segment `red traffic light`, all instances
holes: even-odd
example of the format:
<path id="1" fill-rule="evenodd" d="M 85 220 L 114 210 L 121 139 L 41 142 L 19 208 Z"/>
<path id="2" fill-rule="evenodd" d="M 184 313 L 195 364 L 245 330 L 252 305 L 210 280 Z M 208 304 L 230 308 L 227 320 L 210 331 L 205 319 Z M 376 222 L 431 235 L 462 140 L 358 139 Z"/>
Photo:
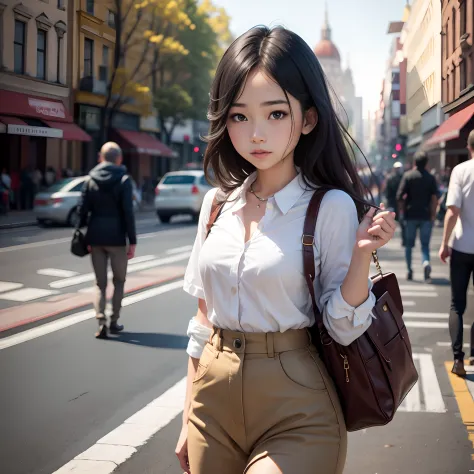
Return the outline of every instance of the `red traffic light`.
<path id="1" fill-rule="evenodd" d="M 194 147 L 193 151 L 196 153 L 198 153 L 200 149 L 198 148 L 200 147 L 195 146 L 197 147 Z"/>
<path id="2" fill-rule="evenodd" d="M 392 153 L 392 157 L 393 159 L 397 158 L 398 155 L 394 153 L 393 155 Z"/>
<path id="3" fill-rule="evenodd" d="M 402 145 L 399 143 L 398 142 L 395 146 L 395 150 L 398 152 L 400 152 L 402 149 Z"/>

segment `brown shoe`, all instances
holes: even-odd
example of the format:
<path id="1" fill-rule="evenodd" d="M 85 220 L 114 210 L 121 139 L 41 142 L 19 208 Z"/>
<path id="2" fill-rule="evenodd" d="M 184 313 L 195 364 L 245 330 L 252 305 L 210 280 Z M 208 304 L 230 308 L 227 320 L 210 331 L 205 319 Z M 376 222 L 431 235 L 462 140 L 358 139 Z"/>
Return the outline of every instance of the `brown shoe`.
<path id="1" fill-rule="evenodd" d="M 95 337 L 98 339 L 106 339 L 107 337 L 107 327 L 104 323 L 103 325 L 100 325 L 98 330 L 95 334 Z"/>
<path id="2" fill-rule="evenodd" d="M 464 366 L 464 361 L 462 360 L 455 360 L 454 363 L 453 367 L 451 372 L 456 375 L 460 377 L 464 377 L 467 375 Z"/>

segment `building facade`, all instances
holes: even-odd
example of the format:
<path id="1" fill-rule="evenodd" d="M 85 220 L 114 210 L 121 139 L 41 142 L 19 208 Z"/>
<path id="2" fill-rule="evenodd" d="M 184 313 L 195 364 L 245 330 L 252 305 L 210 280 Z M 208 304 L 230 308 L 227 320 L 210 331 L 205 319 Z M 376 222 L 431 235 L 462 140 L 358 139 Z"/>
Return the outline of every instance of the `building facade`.
<path id="1" fill-rule="evenodd" d="M 473 44 L 474 28 L 474 0 L 441 0 L 441 12 L 441 83 L 442 109 L 446 118 L 427 143 L 431 152 L 439 152 L 441 167 L 451 168 L 468 158 L 468 153 L 466 149 L 466 140 L 469 133 L 474 127 L 474 48 Z"/>
<path id="2" fill-rule="evenodd" d="M 176 155 L 173 151 L 158 140 L 156 136 L 159 131 L 157 126 L 156 113 L 151 106 L 151 97 L 150 92 L 141 97 L 125 84 L 123 88 L 113 86 L 112 90 L 113 98 L 107 103 L 108 88 L 112 80 L 116 39 L 116 22 L 122 22 L 122 29 L 126 30 L 125 20 L 117 18 L 115 13 L 106 2 L 95 0 L 72 0 L 74 7 L 69 14 L 69 22 L 73 31 L 69 54 L 72 59 L 68 72 L 72 89 L 71 100 L 76 122 L 87 131 L 92 138 L 91 142 L 76 146 L 72 153 L 77 168 L 86 173 L 96 164 L 98 151 L 103 143 L 103 135 L 101 131 L 101 116 L 106 106 L 117 108 L 113 114 L 109 138 L 119 142 L 124 152 L 124 161 L 130 173 L 139 184 L 155 179 L 160 173 L 161 165 L 160 160 L 171 158 Z M 115 74 L 115 78 L 124 71 L 133 71 L 139 67 L 135 76 L 144 78 L 142 86 L 151 86 L 151 76 L 145 68 L 150 67 L 148 62 L 143 62 L 143 66 L 139 66 L 143 44 L 132 38 L 129 44 L 136 43 L 126 54 L 122 54 L 122 63 Z M 139 21 L 136 35 L 144 35 Z M 135 21 L 134 17 L 130 14 L 130 21 Z"/>
<path id="3" fill-rule="evenodd" d="M 67 152 L 69 143 L 90 141 L 90 137 L 82 130 L 74 124 L 69 102 L 69 87 L 67 82 L 68 44 L 70 37 L 67 14 L 67 2 L 62 0 L 47 2 L 36 0 L 8 1 L 0 0 L 0 148 L 2 152 L 0 156 L 1 167 L 6 168 L 11 175 L 25 174 L 26 170 L 38 170 L 44 175 L 46 168 L 51 167 L 57 172 L 70 165 Z"/>
<path id="4" fill-rule="evenodd" d="M 332 40 L 332 30 L 329 21 L 327 7 L 325 13 L 325 20 L 321 29 L 321 39 L 314 48 L 314 52 L 320 63 L 324 71 L 333 94 L 333 102 L 336 109 L 339 113 L 340 118 L 360 147 L 364 150 L 363 112 L 362 109 L 362 98 L 356 96 L 355 88 L 351 69 L 349 65 L 345 69 L 342 67 L 340 54 L 338 48 Z"/>
<path id="5" fill-rule="evenodd" d="M 428 150 L 425 144 L 431 137 L 437 128 L 443 121 L 441 89 L 441 7 L 438 0 L 415 0 L 412 5 L 409 17 L 405 23 L 401 35 L 401 40 L 403 44 L 403 53 L 407 61 L 407 153 L 411 158 L 417 150 Z M 439 152 L 430 151 L 430 167 L 439 170 L 441 166 Z"/>

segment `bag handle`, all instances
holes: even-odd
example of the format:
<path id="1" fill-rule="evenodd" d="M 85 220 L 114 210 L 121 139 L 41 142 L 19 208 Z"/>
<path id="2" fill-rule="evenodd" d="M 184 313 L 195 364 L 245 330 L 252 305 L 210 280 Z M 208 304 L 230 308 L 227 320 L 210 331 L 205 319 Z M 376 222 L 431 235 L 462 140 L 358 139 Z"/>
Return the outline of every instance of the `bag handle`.
<path id="1" fill-rule="evenodd" d="M 217 191 L 214 197 L 211 207 L 210 216 L 207 224 L 207 228 L 206 239 L 209 234 L 212 227 L 219 216 L 223 208 L 226 201 L 219 201 L 218 197 L 217 196 L 218 192 Z"/>
<path id="2" fill-rule="evenodd" d="M 318 214 L 324 196 L 328 190 L 322 189 L 314 192 L 307 209 L 302 237 L 303 253 L 303 264 L 305 277 L 311 297 L 313 310 L 315 316 L 316 324 L 319 326 L 323 324 L 322 315 L 317 305 L 314 290 L 315 267 L 314 260 L 314 236 Z M 378 272 L 382 277 L 382 271 L 376 250 L 372 251 L 372 256 Z"/>

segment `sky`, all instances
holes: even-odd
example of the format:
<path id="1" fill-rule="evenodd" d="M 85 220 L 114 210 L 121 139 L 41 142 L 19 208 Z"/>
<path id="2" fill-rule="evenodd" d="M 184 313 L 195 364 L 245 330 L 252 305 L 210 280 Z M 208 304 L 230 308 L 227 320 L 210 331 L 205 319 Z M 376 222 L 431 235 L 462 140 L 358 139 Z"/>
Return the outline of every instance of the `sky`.
<path id="1" fill-rule="evenodd" d="M 364 118 L 368 111 L 375 111 L 378 107 L 380 91 L 393 36 L 387 34 L 389 21 L 401 21 L 406 0 L 328 0 L 329 21 L 332 29 L 332 38 L 339 50 L 343 67 L 350 63 L 352 70 L 357 95 L 363 98 Z M 313 48 L 321 38 L 321 29 L 324 19 L 325 0 L 212 0 L 216 6 L 223 6 L 231 18 L 231 31 L 237 37 L 255 25 L 262 24 L 270 26 L 282 25 L 296 32 Z"/>

